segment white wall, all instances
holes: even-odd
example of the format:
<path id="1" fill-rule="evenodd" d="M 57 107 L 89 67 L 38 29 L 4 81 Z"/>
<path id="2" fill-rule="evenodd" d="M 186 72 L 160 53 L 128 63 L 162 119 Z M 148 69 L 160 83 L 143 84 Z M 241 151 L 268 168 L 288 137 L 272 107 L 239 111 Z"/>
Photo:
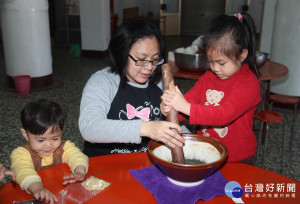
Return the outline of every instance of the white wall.
<path id="1" fill-rule="evenodd" d="M 227 0 L 227 14 L 232 14 L 237 13 L 242 11 L 242 7 L 243 5 L 247 5 L 247 0 Z"/>
<path id="2" fill-rule="evenodd" d="M 110 39 L 110 5 L 108 0 L 80 0 L 80 14 L 81 32 L 82 50 L 89 50 L 102 51 L 107 50 Z"/>
<path id="3" fill-rule="evenodd" d="M 253 19 L 256 27 L 256 32 L 259 33 L 261 32 L 261 28 L 263 15 L 263 12 L 265 0 L 252 0 L 250 3 L 249 9 L 249 13 Z"/>
<path id="4" fill-rule="evenodd" d="M 299 13 L 300 9 L 300 0 L 288 0 L 290 1 L 277 0 L 276 11 L 272 43 L 270 60 L 280 63 L 288 67 L 289 71 L 288 75 L 279 79 L 271 80 L 271 91 L 276 93 L 289 95 L 300 96 L 300 79 L 299 81 L 300 73 L 300 17 Z"/>
<path id="5" fill-rule="evenodd" d="M 276 4 L 277 0 L 265 0 L 263 12 L 262 21 L 261 31 L 260 38 L 260 44 L 258 47 L 258 48 L 260 51 L 270 53 L 271 51 L 272 39 L 274 23 L 275 15 Z"/>
<path id="6" fill-rule="evenodd" d="M 234 14 L 242 11 L 242 6 L 244 5 L 248 5 L 249 7 L 249 13 L 253 19 L 255 24 L 257 33 L 260 33 L 261 31 L 262 17 L 263 13 L 264 3 L 265 0 L 251 0 L 253 1 L 247 0 L 227 0 L 227 14 Z"/>

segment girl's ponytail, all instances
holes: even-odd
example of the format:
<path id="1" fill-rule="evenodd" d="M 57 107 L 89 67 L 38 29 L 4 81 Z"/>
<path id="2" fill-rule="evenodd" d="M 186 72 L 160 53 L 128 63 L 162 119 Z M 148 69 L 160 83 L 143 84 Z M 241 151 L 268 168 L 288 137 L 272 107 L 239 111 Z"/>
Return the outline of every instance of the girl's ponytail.
<path id="1" fill-rule="evenodd" d="M 242 20 L 240 20 L 243 24 L 247 35 L 248 45 L 248 55 L 245 61 L 246 62 L 248 63 L 251 70 L 257 75 L 256 60 L 256 31 L 254 22 L 252 18 L 249 14 L 245 13 L 241 13 Z"/>

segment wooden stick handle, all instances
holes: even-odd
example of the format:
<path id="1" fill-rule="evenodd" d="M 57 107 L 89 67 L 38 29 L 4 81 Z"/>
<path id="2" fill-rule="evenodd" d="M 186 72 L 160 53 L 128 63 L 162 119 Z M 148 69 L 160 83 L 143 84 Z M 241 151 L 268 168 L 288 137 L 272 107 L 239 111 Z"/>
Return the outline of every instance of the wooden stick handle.
<path id="1" fill-rule="evenodd" d="M 170 65 L 169 64 L 165 64 L 161 66 L 162 72 L 164 90 L 171 90 L 176 91 L 175 83 L 174 82 L 173 78 L 172 69 Z M 175 163 L 185 164 L 185 160 L 183 150 L 183 148 L 181 147 L 176 146 L 175 148 L 171 148 L 172 158 L 172 162 Z M 171 108 L 171 109 L 167 114 L 167 119 L 169 122 L 173 122 L 179 124 L 178 113 L 175 109 Z M 176 129 L 173 129 L 173 131 L 177 131 L 178 132 Z"/>

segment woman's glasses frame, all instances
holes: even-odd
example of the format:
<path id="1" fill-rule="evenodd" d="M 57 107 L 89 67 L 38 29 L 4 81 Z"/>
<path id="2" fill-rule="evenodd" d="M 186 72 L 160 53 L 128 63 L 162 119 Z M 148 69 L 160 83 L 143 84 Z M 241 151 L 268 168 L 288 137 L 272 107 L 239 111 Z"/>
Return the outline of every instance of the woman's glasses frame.
<path id="1" fill-rule="evenodd" d="M 153 60 L 138 60 L 134 59 L 130 54 L 128 56 L 134 61 L 136 66 L 147 66 L 151 61 L 153 67 L 154 66 L 158 66 L 164 63 L 164 59 L 162 58 L 157 59 Z"/>

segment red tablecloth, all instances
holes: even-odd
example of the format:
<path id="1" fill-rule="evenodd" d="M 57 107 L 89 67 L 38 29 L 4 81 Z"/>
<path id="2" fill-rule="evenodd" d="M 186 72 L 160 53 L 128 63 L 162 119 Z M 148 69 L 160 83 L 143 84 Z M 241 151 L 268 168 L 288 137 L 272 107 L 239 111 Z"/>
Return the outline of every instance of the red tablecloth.
<path id="1" fill-rule="evenodd" d="M 147 153 L 132 153 L 128 154 L 119 154 L 90 158 L 90 166 L 89 171 L 86 177 L 94 176 L 112 183 L 108 188 L 101 192 L 91 199 L 85 203 L 127 204 L 140 203 L 156 203 L 154 196 L 145 189 L 129 172 L 129 170 L 143 168 L 152 165 L 148 157 Z M 290 204 L 295 203 L 300 203 L 300 183 L 296 181 L 278 174 L 256 167 L 240 163 L 228 163 L 220 170 L 226 179 L 230 181 L 236 181 L 241 184 L 243 189 L 252 187 L 252 194 L 245 198 L 245 193 L 242 198 L 245 203 L 253 203 L 257 204 L 262 203 L 266 204 L 269 203 L 286 203 Z M 71 174 L 67 165 L 63 164 L 39 171 L 42 180 L 45 187 L 55 194 L 65 188 L 62 184 L 64 175 Z M 11 182 L 0 187 L 0 203 L 7 204 L 16 201 L 27 200 L 32 199 L 32 196 L 21 190 L 18 185 Z M 224 196 L 218 196 L 206 203 L 234 203 L 231 198 Z M 273 183 L 275 187 L 273 192 L 266 192 L 265 187 Z M 255 192 L 257 185 L 263 185 L 263 192 Z M 277 185 L 280 185 L 281 192 L 277 192 Z M 202 203 L 202 200 L 197 203 Z M 292 188 L 294 184 L 294 189 Z"/>

